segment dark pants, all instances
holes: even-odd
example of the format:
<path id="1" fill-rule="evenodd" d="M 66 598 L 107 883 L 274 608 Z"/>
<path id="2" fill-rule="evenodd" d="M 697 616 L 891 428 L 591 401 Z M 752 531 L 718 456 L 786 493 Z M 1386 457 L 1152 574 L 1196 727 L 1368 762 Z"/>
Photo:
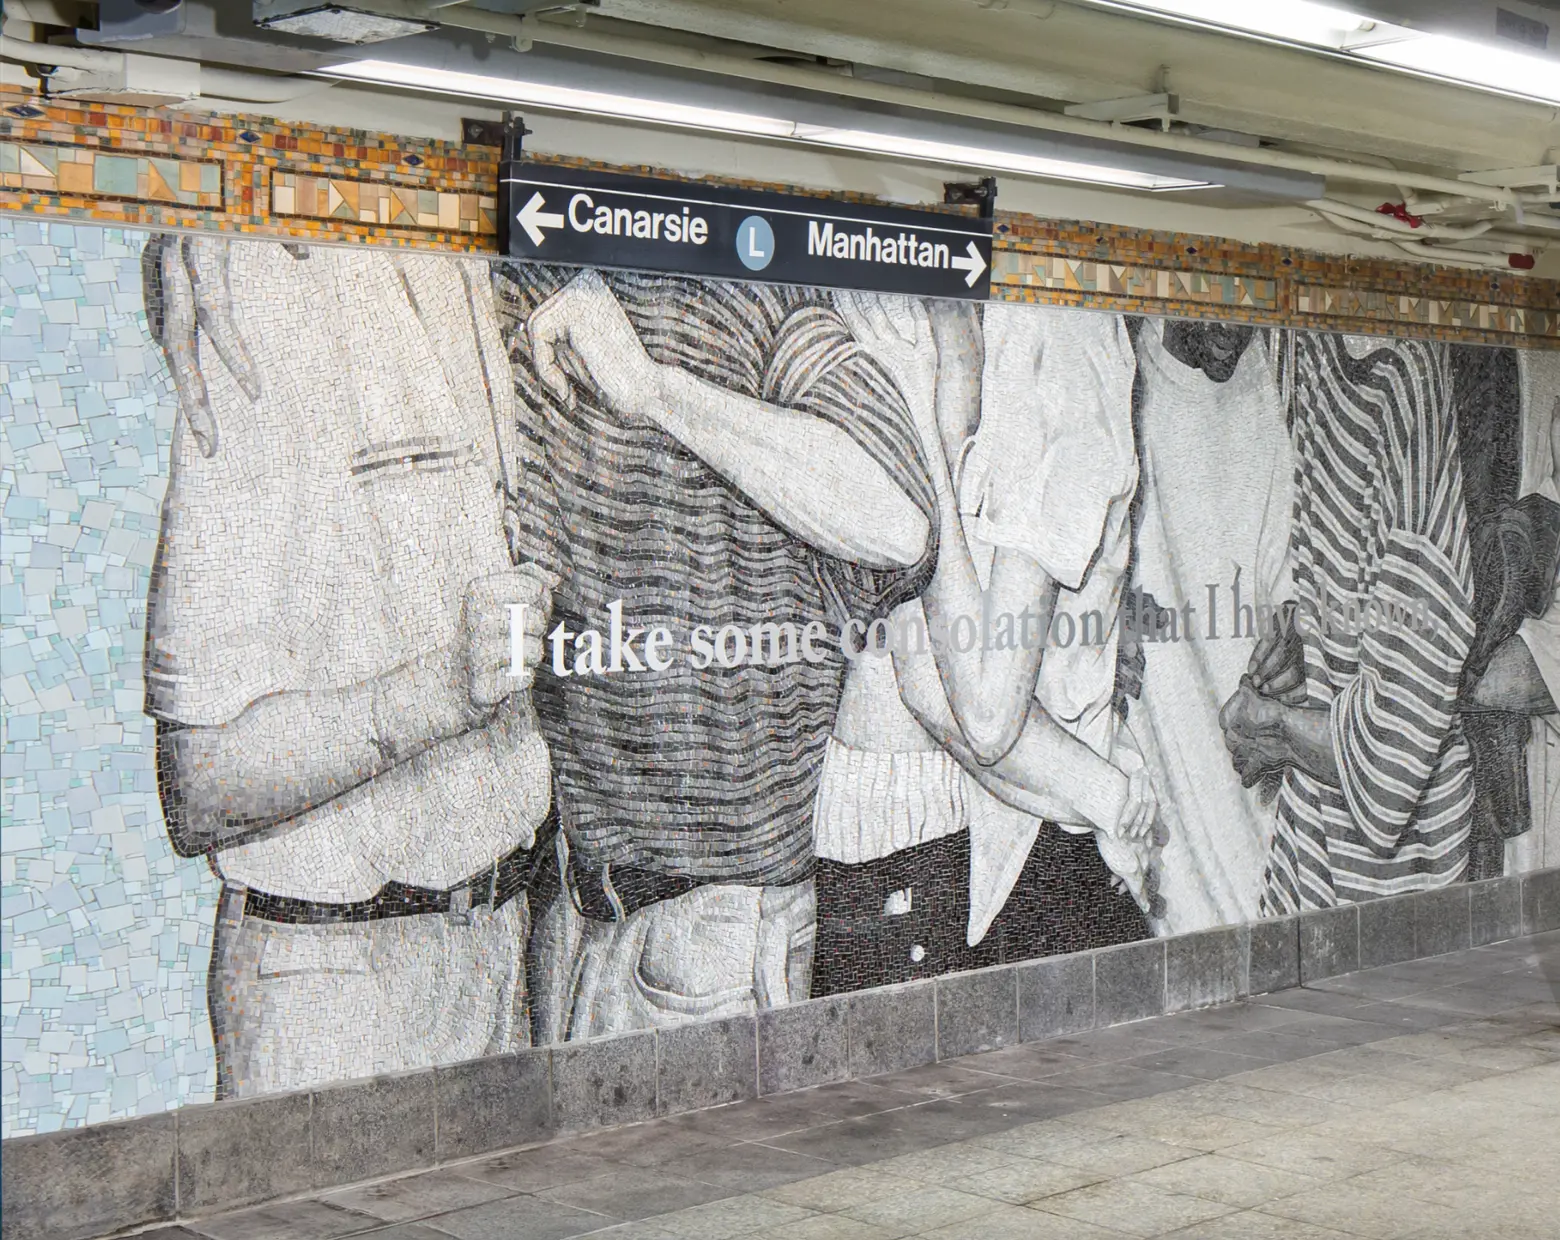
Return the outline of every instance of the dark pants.
<path id="1" fill-rule="evenodd" d="M 1148 923 L 1131 896 L 1117 892 L 1091 835 L 1072 835 L 1047 822 L 1041 829 L 1010 898 L 981 943 L 971 949 L 966 942 L 969 907 L 969 835 L 964 831 L 857 866 L 819 859 L 816 871 L 817 924 L 811 993 L 815 997 L 992 965 L 1149 938 Z M 891 893 L 910 891 L 909 911 L 891 915 L 883 910 Z"/>

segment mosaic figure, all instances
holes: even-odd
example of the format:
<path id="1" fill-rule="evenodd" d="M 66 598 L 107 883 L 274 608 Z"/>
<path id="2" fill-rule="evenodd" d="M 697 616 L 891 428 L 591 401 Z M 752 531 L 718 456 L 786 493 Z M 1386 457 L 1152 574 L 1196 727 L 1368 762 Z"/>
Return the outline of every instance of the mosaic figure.
<path id="1" fill-rule="evenodd" d="M 816 816 L 819 930 L 813 994 L 825 994 L 1135 937 L 1146 933 L 1137 909 L 1113 887 L 1091 831 L 1119 844 L 1145 833 L 1154 816 L 1150 787 L 1127 776 L 1054 719 L 1036 697 L 1052 591 L 1036 580 L 1030 549 L 1021 550 L 1017 581 L 1011 561 L 992 569 L 993 547 L 970 536 L 984 498 L 976 492 L 962 515 L 954 472 L 974 447 L 988 397 L 983 378 L 989 346 L 998 359 L 990 400 L 1023 400 L 1061 360 L 1031 334 L 995 341 L 970 306 L 842 293 L 836 298 L 857 340 L 892 374 L 911 408 L 932 468 L 939 513 L 939 563 L 926 599 L 900 604 L 883 633 L 861 640 L 826 757 Z M 1010 676 L 1031 695 L 1013 707 L 1022 714 L 1020 733 L 1003 752 L 990 749 L 976 697 L 982 674 L 989 680 Z M 1073 420 L 1065 388 L 1051 397 L 1048 451 L 1054 454 L 1069 425 L 1091 426 L 1086 416 Z M 1038 469 L 1019 470 L 1007 482 L 1030 491 L 1063 483 Z M 941 632 L 927 624 L 934 591 L 944 610 L 966 605 Z M 982 644 L 989 663 L 1004 657 L 1014 666 L 970 669 L 962 658 Z M 967 733 L 949 703 L 949 684 L 972 723 Z M 993 307 L 986 315 L 1000 333 L 1012 325 Z M 998 611 L 1005 602 L 1022 603 L 1017 614 Z M 1021 372 L 1010 382 L 1000 367 Z"/>
<path id="2" fill-rule="evenodd" d="M 1245 674 L 1262 622 L 1293 596 L 1288 562 L 1294 465 L 1280 392 L 1267 343 L 1250 327 L 1209 322 L 1148 320 L 1137 335 L 1140 403 L 1137 423 L 1141 468 L 1133 579 L 1152 598 L 1188 605 L 1176 629 L 1147 643 L 1142 693 L 1128 720 L 1159 795 L 1164 837 L 1157 887 L 1165 908 L 1156 928 L 1173 935 L 1256 918 L 1274 813 L 1270 797 L 1243 786 L 1219 737 L 1218 712 Z"/>
<path id="3" fill-rule="evenodd" d="M 1512 353 L 1478 350 L 1501 358 L 1502 390 L 1513 389 L 1520 411 L 1514 442 L 1498 445 L 1506 454 L 1499 459 L 1511 476 L 1507 503 L 1489 513 L 1477 542 L 1500 568 L 1491 614 L 1497 623 L 1465 673 L 1462 706 L 1470 726 L 1489 719 L 1504 745 L 1495 753 L 1501 771 L 1514 774 L 1515 803 L 1522 816 L 1504 832 L 1504 869 L 1517 872 L 1560 864 L 1560 626 L 1560 364 L 1560 354 L 1543 352 Z"/>
<path id="4" fill-rule="evenodd" d="M 181 401 L 147 623 L 147 712 L 157 720 L 164 817 L 177 850 L 206 856 L 223 882 L 208 989 L 221 1097 L 237 1097 L 472 1058 L 524 1045 L 525 851 L 550 802 L 549 760 L 526 692 L 548 609 L 548 581 L 532 567 L 514 568 L 504 537 L 502 494 L 512 453 L 513 399 L 484 265 L 447 258 L 402 259 L 386 250 L 310 248 L 192 238 L 151 240 L 145 258 L 150 321 L 167 354 Z M 523 677 L 512 676 L 509 604 L 525 606 Z"/>
<path id="5" fill-rule="evenodd" d="M 1293 439 L 1298 460 L 1293 560 L 1297 602 L 1260 640 L 1247 676 L 1225 707 L 1223 721 L 1234 764 L 1248 784 L 1282 771 L 1275 833 L 1265 876 L 1264 910 L 1275 914 L 1442 886 L 1466 878 L 1474 792 L 1472 757 L 1458 717 L 1458 687 L 1476 633 L 1471 555 L 1446 351 L 1424 343 L 1310 335 L 1297 339 Z M 1303 682 L 1304 702 L 1290 704 Z"/>
<path id="6" fill-rule="evenodd" d="M 558 780 L 560 887 L 533 940 L 536 1037 L 575 1038 L 750 1011 L 808 995 L 814 932 L 812 814 L 823 754 L 835 718 L 846 660 L 837 641 L 823 639 L 853 617 L 871 621 L 918 592 L 935 559 L 934 494 L 908 409 L 891 380 L 855 343 L 827 296 L 792 288 L 508 266 L 498 274 L 520 397 L 524 468 L 514 521 L 527 557 L 558 577 L 549 669 L 537 680 L 536 701 Z"/>

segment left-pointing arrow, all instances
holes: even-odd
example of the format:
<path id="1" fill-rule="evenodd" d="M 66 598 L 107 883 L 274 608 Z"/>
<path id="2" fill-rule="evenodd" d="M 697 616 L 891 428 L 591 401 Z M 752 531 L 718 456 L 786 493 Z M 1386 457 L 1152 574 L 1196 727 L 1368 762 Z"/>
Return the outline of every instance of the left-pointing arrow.
<path id="1" fill-rule="evenodd" d="M 535 192 L 516 217 L 533 244 L 539 246 L 544 242 L 544 228 L 560 228 L 564 226 L 564 216 L 560 213 L 548 213 L 541 211 L 545 203 L 543 196 L 540 192 Z"/>

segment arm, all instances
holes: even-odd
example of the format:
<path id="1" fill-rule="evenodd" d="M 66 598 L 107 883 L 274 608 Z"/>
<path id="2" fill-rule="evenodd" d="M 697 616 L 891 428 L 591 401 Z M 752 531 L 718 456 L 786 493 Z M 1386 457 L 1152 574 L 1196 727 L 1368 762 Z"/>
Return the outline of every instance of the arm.
<path id="1" fill-rule="evenodd" d="M 1002 548 L 997 549 L 989 590 L 982 589 L 967 542 L 949 467 L 980 420 L 984 352 L 979 320 L 963 306 L 934 302 L 915 309 L 908 323 L 897 326 L 876 297 L 839 293 L 837 302 L 856 339 L 895 377 L 906 399 L 931 466 L 938 527 L 938 564 L 922 599 L 942 685 L 928 693 L 945 713 L 951 703 L 961 750 L 991 764 L 1013 747 L 1023 729 L 1038 676 L 1043 641 L 1055 596 L 1053 584 L 1031 557 Z M 947 636 L 960 619 L 980 624 L 984 616 L 1019 615 L 1038 600 L 1039 614 L 1028 612 L 1038 631 L 1033 641 L 1023 635 L 1018 649 L 986 649 L 982 639 L 966 652 L 953 649 Z"/>
<path id="2" fill-rule="evenodd" d="M 1474 712 L 1497 711 L 1531 715 L 1556 714 L 1557 706 L 1526 641 L 1521 636 L 1514 636 L 1498 647 L 1485 672 L 1461 702 L 1462 710 Z"/>
<path id="3" fill-rule="evenodd" d="M 995 764 L 985 764 L 970 747 L 950 709 L 935 667 L 928 655 L 894 653 L 902 700 L 917 720 L 979 782 L 1001 800 L 1032 815 L 1060 823 L 1090 826 L 1114 833 L 1129 807 L 1128 777 L 1055 723 L 1036 702 L 1031 702 L 1025 724 L 1016 743 Z"/>
<path id="4" fill-rule="evenodd" d="M 1331 714 L 1327 708 L 1309 708 L 1288 704 L 1259 692 L 1249 674 L 1220 713 L 1227 744 L 1244 786 L 1251 787 L 1270 774 L 1293 766 L 1334 787 L 1342 783 L 1333 744 Z"/>
<path id="5" fill-rule="evenodd" d="M 739 489 L 789 533 L 826 554 L 874 567 L 910 566 L 918 562 L 926 547 L 930 527 L 924 514 L 860 445 L 842 430 L 808 413 L 782 408 L 725 390 L 676 367 L 657 365 L 633 414 L 656 423 Z"/>
<path id="6" fill-rule="evenodd" d="M 541 636 L 550 604 L 548 580 L 536 570 L 524 569 L 474 581 L 463 608 L 461 634 L 456 643 L 363 683 L 336 690 L 281 692 L 261 697 L 225 725 L 189 727 L 163 722 L 159 732 L 159 763 L 177 789 L 180 821 L 175 832 L 178 849 L 187 856 L 273 832 L 278 826 L 447 741 L 484 726 L 505 697 L 528 686 L 530 672 L 542 658 Z M 508 602 L 526 603 L 524 681 L 509 676 Z"/>
<path id="7" fill-rule="evenodd" d="M 626 419 L 647 421 L 670 434 L 746 495 L 779 525 L 826 554 L 876 567 L 915 565 L 925 551 L 931 529 L 924 514 L 878 462 L 845 431 L 805 412 L 787 409 L 725 389 L 680 369 L 652 361 L 615 296 L 596 273 L 587 271 L 537 309 L 526 323 L 538 376 L 558 400 L 573 402 L 570 379 L 597 392 L 607 407 Z"/>

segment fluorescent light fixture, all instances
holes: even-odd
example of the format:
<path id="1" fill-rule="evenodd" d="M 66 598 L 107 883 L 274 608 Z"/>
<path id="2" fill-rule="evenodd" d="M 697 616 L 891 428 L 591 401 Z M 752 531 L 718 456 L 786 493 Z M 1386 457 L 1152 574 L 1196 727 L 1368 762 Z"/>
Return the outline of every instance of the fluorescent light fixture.
<path id="1" fill-rule="evenodd" d="M 436 22 L 387 16 L 332 3 L 312 3 L 308 0 L 258 0 L 254 12 L 254 24 L 263 28 L 290 34 L 342 43 L 361 45 L 420 34 L 437 28 Z"/>
<path id="2" fill-rule="evenodd" d="M 903 156 L 920 161 L 996 171 L 1005 171 L 1046 178 L 1153 191 L 1169 191 L 1209 188 L 1213 183 L 1087 163 L 860 130 L 797 125 L 795 138 L 805 142 L 872 153 Z"/>
<path id="3" fill-rule="evenodd" d="M 322 75 L 588 114 L 675 125 L 715 132 L 785 139 L 813 145 L 900 156 L 927 162 L 1141 190 L 1165 191 L 1207 188 L 1214 183 L 1121 168 L 862 130 L 807 124 L 776 117 L 714 109 L 660 100 L 369 59 L 349 62 L 317 71 Z"/>
<path id="4" fill-rule="evenodd" d="M 1356 47 L 1353 54 L 1378 62 L 1440 78 L 1479 85 L 1507 93 L 1560 105 L 1560 61 L 1447 36 L 1430 34 Z"/>
<path id="5" fill-rule="evenodd" d="M 501 101 L 731 133 L 790 138 L 795 128 L 794 122 L 771 117 L 692 106 L 657 100 L 371 59 L 344 63 L 318 71 L 328 76 L 350 78 L 382 84 Z"/>
<path id="6" fill-rule="evenodd" d="M 1194 21 L 1249 32 L 1283 40 L 1334 48 L 1343 46 L 1348 36 L 1368 25 L 1370 20 L 1340 9 L 1306 0 L 1126 0 L 1126 6 L 1151 10 Z"/>
<path id="7" fill-rule="evenodd" d="M 1308 0 L 1099 0 L 1110 7 L 1148 12 L 1240 33 L 1327 50 L 1374 63 L 1498 93 L 1560 104 L 1560 62 L 1467 39 L 1421 32 Z"/>

